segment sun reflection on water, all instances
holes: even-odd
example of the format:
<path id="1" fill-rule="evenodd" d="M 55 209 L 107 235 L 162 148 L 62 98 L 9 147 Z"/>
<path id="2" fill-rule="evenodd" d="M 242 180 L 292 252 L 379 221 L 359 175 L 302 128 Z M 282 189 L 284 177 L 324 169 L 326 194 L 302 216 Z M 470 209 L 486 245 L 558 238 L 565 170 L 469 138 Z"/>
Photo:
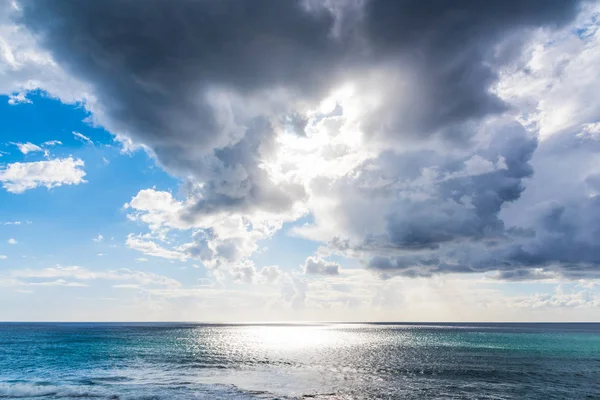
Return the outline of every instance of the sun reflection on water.
<path id="1" fill-rule="evenodd" d="M 295 349 L 321 347 L 325 347 L 332 344 L 337 340 L 335 332 L 325 326 L 285 325 L 287 326 L 261 326 L 249 327 L 247 333 L 252 342 L 257 346 L 274 349 Z"/>
<path id="2" fill-rule="evenodd" d="M 340 339 L 338 334 L 327 326 L 289 325 L 283 326 L 252 326 L 244 329 L 244 341 L 246 345 L 255 346 L 268 349 L 289 350 L 330 346 Z"/>

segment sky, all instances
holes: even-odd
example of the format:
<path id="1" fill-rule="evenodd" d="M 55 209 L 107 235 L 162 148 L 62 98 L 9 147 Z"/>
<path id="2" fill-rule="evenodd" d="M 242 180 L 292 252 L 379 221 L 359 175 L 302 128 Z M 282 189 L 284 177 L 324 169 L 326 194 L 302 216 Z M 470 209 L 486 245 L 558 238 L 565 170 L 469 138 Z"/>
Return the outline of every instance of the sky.
<path id="1" fill-rule="evenodd" d="M 289 0 L 150 0 L 146 1 L 0 0 L 0 321 L 595 321 L 600 310 L 600 63 L 600 2 L 580 0 L 477 1 L 473 0 Z"/>

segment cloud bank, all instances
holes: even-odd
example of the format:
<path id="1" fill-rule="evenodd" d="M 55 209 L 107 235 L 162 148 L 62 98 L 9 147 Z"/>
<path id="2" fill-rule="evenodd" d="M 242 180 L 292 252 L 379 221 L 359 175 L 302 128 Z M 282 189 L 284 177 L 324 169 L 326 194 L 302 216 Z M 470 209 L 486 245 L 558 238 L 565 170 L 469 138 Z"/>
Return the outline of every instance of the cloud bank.
<path id="1" fill-rule="evenodd" d="M 596 276 L 599 270 L 598 145 L 597 68 L 600 58 L 597 2 L 566 0 L 530 0 L 514 2 L 384 0 L 344 1 L 146 1 L 144 7 L 116 0 L 99 2 L 24 0 L 12 13 L 16 25 L 46 58 L 56 76 L 71 78 L 94 119 L 124 142 L 148 150 L 165 169 L 184 181 L 179 196 L 151 189 L 139 191 L 126 205 L 130 218 L 146 226 L 148 233 L 129 235 L 127 245 L 149 255 L 178 260 L 197 258 L 212 270 L 227 269 L 237 279 L 250 281 L 260 274 L 249 260 L 261 240 L 271 237 L 285 223 L 310 214 L 313 223 L 296 229 L 295 234 L 327 243 L 327 252 L 357 259 L 383 277 L 498 272 L 502 280 L 534 279 L 556 274 L 572 278 Z M 0 172 L 4 188 L 17 193 L 41 185 L 49 187 L 82 182 L 82 172 L 74 159 L 69 173 L 49 178 L 24 179 L 26 164 L 13 164 Z M 309 257 L 302 269 L 308 274 L 337 275 L 340 266 L 320 258 Z M 16 50 L 3 54 L 15 71 L 25 72 L 32 63 Z M 174 247 L 166 240 L 171 231 L 189 231 L 190 240 Z M 49 93 L 72 100 L 70 94 L 40 83 Z"/>

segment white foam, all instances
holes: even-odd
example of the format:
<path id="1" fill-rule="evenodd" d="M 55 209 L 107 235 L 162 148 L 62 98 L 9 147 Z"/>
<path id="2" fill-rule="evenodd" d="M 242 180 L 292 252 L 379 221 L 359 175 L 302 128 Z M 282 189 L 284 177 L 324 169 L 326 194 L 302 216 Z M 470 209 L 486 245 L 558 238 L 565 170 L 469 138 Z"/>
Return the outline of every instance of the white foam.
<path id="1" fill-rule="evenodd" d="M 58 397 L 81 397 L 88 396 L 93 397 L 87 391 L 79 391 L 74 388 L 51 385 L 46 385 L 31 383 L 0 383 L 0 397 L 9 398 L 25 398 L 51 396 Z"/>

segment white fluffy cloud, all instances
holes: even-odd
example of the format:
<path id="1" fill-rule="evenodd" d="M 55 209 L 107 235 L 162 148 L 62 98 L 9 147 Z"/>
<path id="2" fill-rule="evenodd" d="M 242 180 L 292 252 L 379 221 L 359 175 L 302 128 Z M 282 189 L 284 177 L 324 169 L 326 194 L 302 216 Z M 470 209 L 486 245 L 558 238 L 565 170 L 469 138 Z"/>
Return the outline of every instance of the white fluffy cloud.
<path id="1" fill-rule="evenodd" d="M 43 150 L 42 148 L 37 145 L 36 145 L 32 143 L 29 142 L 25 143 L 15 143 L 15 144 L 21 153 L 26 154 L 34 152 L 42 152 Z"/>
<path id="2" fill-rule="evenodd" d="M 31 101 L 26 97 L 28 92 L 40 89 L 66 103 L 73 103 L 84 100 L 88 106 L 92 105 L 93 99 L 87 86 L 65 72 L 54 60 L 49 52 L 40 47 L 33 34 L 25 28 L 14 23 L 13 18 L 20 13 L 19 1 L 4 1 L 0 6 L 0 93 L 9 95 L 9 104 L 17 104 Z"/>
<path id="3" fill-rule="evenodd" d="M 50 152 L 49 147 L 57 146 L 62 144 L 62 142 L 55 140 L 51 140 L 45 142 L 40 145 L 37 145 L 30 142 L 22 143 L 11 143 L 15 145 L 22 154 L 26 155 L 30 153 L 43 152 L 46 157 L 50 157 Z"/>
<path id="4" fill-rule="evenodd" d="M 12 193 L 19 193 L 42 186 L 48 189 L 64 185 L 75 185 L 86 182 L 83 178 L 86 174 L 83 168 L 85 163 L 80 159 L 74 159 L 70 157 L 62 159 L 59 158 L 45 161 L 29 162 L 24 163 L 18 162 L 8 164 L 4 167 L 0 167 L 0 181 L 4 189 Z"/>
<path id="5" fill-rule="evenodd" d="M 571 135 L 584 132 L 592 128 L 600 119 L 600 103 L 596 94 L 600 88 L 600 81 L 594 71 L 600 62 L 600 32 L 597 19 L 600 12 L 599 4 L 592 2 L 587 4 L 574 23 L 559 31 L 539 31 L 524 49 L 519 63 L 507 68 L 503 72 L 495 90 L 505 100 L 512 104 L 526 126 L 539 132 L 542 139 L 557 134 Z"/>
<path id="6" fill-rule="evenodd" d="M 178 201 L 168 192 L 147 189 L 141 191 L 124 205 L 130 219 L 146 224 L 151 234 L 141 235 L 129 235 L 127 242 L 128 246 L 145 254 L 164 258 L 185 260 L 191 258 L 198 259 L 208 268 L 232 274 L 237 280 L 254 281 L 256 272 L 255 267 L 248 259 L 258 248 L 258 242 L 272 236 L 282 225 L 285 221 L 293 221 L 304 212 L 300 209 L 287 215 L 258 211 L 250 213 L 223 212 L 200 215 L 194 214 L 194 208 L 197 202 L 192 194 L 186 201 Z M 168 236 L 172 231 L 187 231 L 191 233 L 191 241 L 169 248 L 160 245 L 157 241 L 167 242 Z"/>

